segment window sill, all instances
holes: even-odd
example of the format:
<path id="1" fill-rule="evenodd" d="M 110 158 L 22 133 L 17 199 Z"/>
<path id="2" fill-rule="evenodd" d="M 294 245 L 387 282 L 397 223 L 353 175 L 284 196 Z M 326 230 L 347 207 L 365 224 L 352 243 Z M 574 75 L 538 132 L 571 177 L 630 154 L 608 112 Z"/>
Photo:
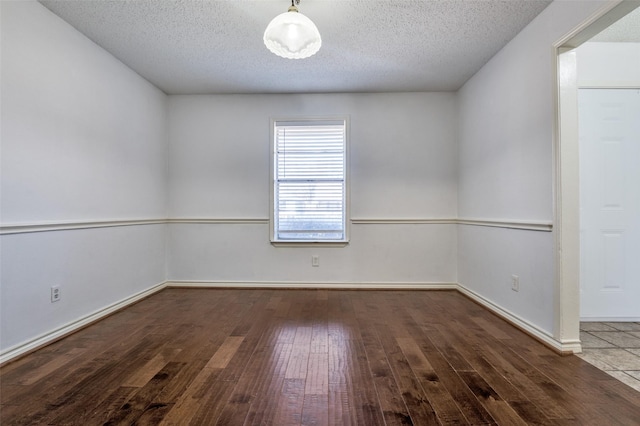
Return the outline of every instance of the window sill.
<path id="1" fill-rule="evenodd" d="M 271 245 L 278 247 L 344 247 L 349 244 L 349 240 L 331 241 L 285 241 L 279 240 L 277 241 L 271 241 Z"/>

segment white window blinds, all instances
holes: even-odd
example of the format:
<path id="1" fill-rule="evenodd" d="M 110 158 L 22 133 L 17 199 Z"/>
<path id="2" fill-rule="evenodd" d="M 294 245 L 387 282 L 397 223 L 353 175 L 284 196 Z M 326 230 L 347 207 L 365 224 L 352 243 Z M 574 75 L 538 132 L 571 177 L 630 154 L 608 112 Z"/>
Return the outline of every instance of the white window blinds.
<path id="1" fill-rule="evenodd" d="M 275 122 L 274 135 L 274 241 L 345 241 L 345 121 L 319 121 L 317 122 Z"/>

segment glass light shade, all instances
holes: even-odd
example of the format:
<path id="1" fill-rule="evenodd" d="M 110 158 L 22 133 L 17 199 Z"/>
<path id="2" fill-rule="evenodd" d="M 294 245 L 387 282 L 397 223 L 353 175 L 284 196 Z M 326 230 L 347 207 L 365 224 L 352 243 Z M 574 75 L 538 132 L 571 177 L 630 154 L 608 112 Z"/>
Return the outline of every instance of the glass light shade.
<path id="1" fill-rule="evenodd" d="M 300 59 L 309 57 L 316 53 L 321 47 L 321 39 L 319 31 L 313 22 L 306 16 L 296 11 L 288 11 L 277 16 L 270 22 L 265 31 L 263 39 L 266 46 L 273 53 L 281 57 L 291 59 Z"/>

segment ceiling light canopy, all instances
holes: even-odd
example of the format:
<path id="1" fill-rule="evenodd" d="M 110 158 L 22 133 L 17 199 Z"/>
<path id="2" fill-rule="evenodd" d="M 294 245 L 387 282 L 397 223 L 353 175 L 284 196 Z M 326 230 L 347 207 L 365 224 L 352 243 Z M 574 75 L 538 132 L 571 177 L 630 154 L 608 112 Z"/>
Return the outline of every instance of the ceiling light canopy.
<path id="1" fill-rule="evenodd" d="M 313 22 L 307 17 L 299 12 L 295 4 L 299 4 L 301 0 L 292 0 L 292 4 L 288 11 L 277 16 L 270 22 L 265 31 L 263 39 L 266 46 L 273 53 L 281 57 L 291 59 L 300 59 L 309 57 L 318 52 L 321 46 L 321 39 L 319 31 Z"/>

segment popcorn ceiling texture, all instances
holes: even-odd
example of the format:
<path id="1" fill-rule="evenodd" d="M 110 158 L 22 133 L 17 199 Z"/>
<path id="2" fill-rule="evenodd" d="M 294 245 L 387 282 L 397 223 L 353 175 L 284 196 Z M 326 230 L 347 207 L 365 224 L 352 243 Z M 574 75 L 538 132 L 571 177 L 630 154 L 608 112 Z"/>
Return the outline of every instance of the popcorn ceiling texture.
<path id="1" fill-rule="evenodd" d="M 588 41 L 599 42 L 627 42 L 640 43 L 640 6 L 639 8 L 625 16 L 603 31 Z"/>
<path id="2" fill-rule="evenodd" d="M 323 38 L 323 46 L 317 54 L 308 59 L 290 60 L 278 57 L 267 50 L 262 41 L 263 32 L 272 18 L 286 11 L 290 3 L 286 0 L 233 1 L 165 0 L 41 0 L 42 4 L 168 94 L 362 92 L 407 91 L 455 91 L 551 2 L 540 0 L 445 0 L 433 1 L 403 0 L 387 1 L 365 0 L 302 0 L 299 10 L 315 22 Z"/>

